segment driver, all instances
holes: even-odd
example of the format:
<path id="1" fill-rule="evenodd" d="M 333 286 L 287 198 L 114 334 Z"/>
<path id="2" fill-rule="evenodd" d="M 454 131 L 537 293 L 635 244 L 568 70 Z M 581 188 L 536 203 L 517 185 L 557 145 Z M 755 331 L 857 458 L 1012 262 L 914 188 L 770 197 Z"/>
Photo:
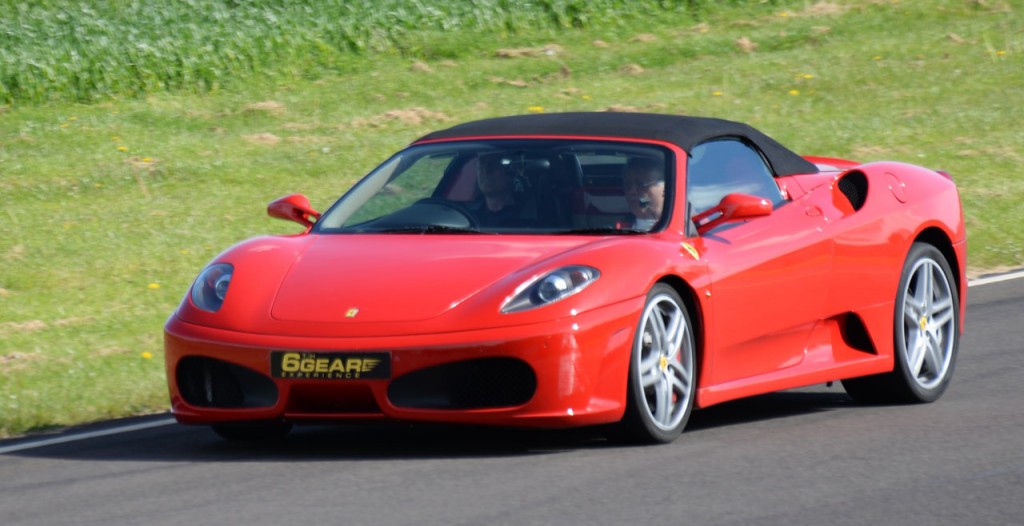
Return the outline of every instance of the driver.
<path id="1" fill-rule="evenodd" d="M 501 155 L 495 154 L 481 157 L 478 168 L 477 185 L 483 197 L 483 202 L 474 210 L 478 223 L 482 226 L 523 226 L 530 222 L 525 216 L 525 206 L 515 191 L 515 182 L 509 166 L 509 160 Z"/>
<path id="2" fill-rule="evenodd" d="M 650 230 L 657 222 L 661 218 L 664 207 L 665 193 L 665 172 L 664 165 L 661 160 L 649 157 L 633 157 L 627 163 L 623 173 L 623 188 L 625 197 L 632 216 L 622 227 L 646 231 Z"/>

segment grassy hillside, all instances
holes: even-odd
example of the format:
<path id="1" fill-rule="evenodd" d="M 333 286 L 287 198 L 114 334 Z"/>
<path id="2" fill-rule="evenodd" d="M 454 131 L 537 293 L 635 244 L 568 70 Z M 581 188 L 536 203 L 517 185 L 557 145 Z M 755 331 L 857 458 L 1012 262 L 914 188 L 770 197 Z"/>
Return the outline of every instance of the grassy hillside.
<path id="1" fill-rule="evenodd" d="M 5 231 L 0 237 L 0 436 L 89 420 L 164 409 L 167 403 L 163 375 L 161 326 L 202 266 L 228 245 L 255 234 L 295 232 L 297 226 L 265 217 L 265 203 L 288 192 L 305 192 L 321 210 L 388 154 L 429 130 L 472 119 L 514 113 L 617 109 L 708 115 L 750 122 L 801 153 L 869 160 L 902 160 L 951 171 L 960 186 L 968 220 L 971 270 L 1024 265 L 1024 178 L 1020 177 L 1024 140 L 1020 119 L 1024 93 L 1024 7 L 1010 1 L 878 0 L 731 3 L 651 1 L 649 10 L 615 11 L 633 3 L 556 0 L 527 3 L 475 0 L 463 6 L 529 6 L 537 11 L 507 12 L 496 22 L 462 20 L 445 26 L 443 11 L 432 25 L 416 22 L 371 46 L 328 45 L 329 62 L 301 46 L 280 54 L 253 52 L 246 68 L 221 72 L 215 82 L 189 80 L 75 91 L 69 76 L 56 74 L 72 50 L 89 57 L 96 40 L 38 32 L 36 40 L 20 35 L 17 46 L 0 45 L 0 76 L 10 75 L 10 64 L 31 62 L 22 53 L 42 55 L 51 37 L 54 57 L 34 60 L 50 64 L 59 87 L 33 88 L 39 96 L 7 94 L 0 109 L 0 198 Z M 112 2 L 128 27 L 139 16 L 137 33 L 159 41 L 158 28 L 182 23 L 181 5 L 201 11 L 206 2 L 166 2 L 167 9 L 142 9 L 154 2 Z M 11 23 L 25 16 L 39 24 L 78 3 L 51 1 L 0 19 L 0 35 L 12 35 Z M 182 42 L 223 42 L 206 32 L 228 31 L 211 15 L 190 25 L 195 36 L 175 35 Z M 395 2 L 386 6 L 405 6 L 423 16 L 448 2 Z M 224 5 L 273 13 L 270 2 L 236 2 Z M 208 48 L 198 45 L 180 50 L 180 56 L 207 60 Z M 109 19 L 97 9 L 94 19 L 74 13 L 84 29 Z M 273 37 L 254 21 L 252 40 Z M 122 63 L 108 68 L 111 79 L 126 75 Z M 185 77 L 186 69 L 169 67 L 168 78 Z M 21 3 L 0 1 L 7 14 Z M 393 20 L 381 11 L 373 20 Z"/>
<path id="2" fill-rule="evenodd" d="M 3 0 L 0 31 L 7 39 L 0 52 L 0 100 L 34 102 L 58 100 L 85 102 L 111 97 L 168 91 L 209 92 L 236 86 L 251 76 L 319 78 L 326 74 L 366 70 L 371 56 L 384 55 L 429 59 L 454 57 L 481 50 L 481 37 L 497 34 L 532 34 L 578 28 L 596 29 L 633 27 L 652 17 L 694 19 L 706 15 L 716 3 L 699 0 L 535 0 L 528 2 L 501 0 L 462 0 L 454 3 L 425 0 L 303 0 L 286 2 L 265 0 L 91 1 L 27 2 Z M 720 5 L 754 3 L 718 1 Z"/>

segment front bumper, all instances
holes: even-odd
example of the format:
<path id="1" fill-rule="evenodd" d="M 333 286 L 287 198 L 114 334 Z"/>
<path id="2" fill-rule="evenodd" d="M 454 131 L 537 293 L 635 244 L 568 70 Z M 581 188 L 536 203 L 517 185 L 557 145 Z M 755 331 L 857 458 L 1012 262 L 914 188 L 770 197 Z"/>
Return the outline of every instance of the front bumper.
<path id="1" fill-rule="evenodd" d="M 623 416 L 632 338 L 644 298 L 639 298 L 560 320 L 531 325 L 418 336 L 384 336 L 369 338 L 317 338 L 240 333 L 197 325 L 172 317 L 165 326 L 165 356 L 172 411 L 179 422 L 190 424 L 276 420 L 294 421 L 399 420 L 537 427 L 569 427 L 615 422 Z M 311 374 L 296 378 L 273 378 L 271 371 L 272 352 L 297 352 L 313 361 L 319 357 L 324 364 L 345 363 L 331 357 L 387 356 L 391 370 L 387 378 L 322 379 L 323 375 Z"/>

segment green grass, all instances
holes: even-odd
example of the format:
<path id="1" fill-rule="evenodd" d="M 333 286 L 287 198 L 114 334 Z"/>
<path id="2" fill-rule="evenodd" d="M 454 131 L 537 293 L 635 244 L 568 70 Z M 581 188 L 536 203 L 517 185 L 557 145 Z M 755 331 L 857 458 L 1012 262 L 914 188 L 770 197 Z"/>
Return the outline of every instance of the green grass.
<path id="1" fill-rule="evenodd" d="M 480 42 L 480 35 L 531 33 L 576 28 L 621 27 L 636 24 L 641 18 L 659 14 L 674 17 L 698 17 L 709 10 L 706 1 L 622 0 L 534 0 L 528 3 L 503 0 L 462 0 L 454 3 L 425 0 L 296 0 L 285 2 L 266 0 L 188 0 L 152 2 L 122 0 L 105 2 L 53 1 L 29 3 L 12 0 L 0 0 L 0 31 L 8 43 L 0 49 L 0 100 L 35 102 L 53 100 L 91 101 L 112 96 L 169 91 L 209 92 L 238 85 L 238 79 L 258 75 L 321 78 L 324 74 L 366 69 L 366 56 L 380 54 L 427 58 L 462 56 Z"/>
<path id="2" fill-rule="evenodd" d="M 322 210 L 368 169 L 425 132 L 466 120 L 506 114 L 617 108 L 714 116 L 749 122 L 801 153 L 874 160 L 901 160 L 950 171 L 960 186 L 969 228 L 969 264 L 972 270 L 1024 265 L 1024 180 L 1018 175 L 1024 156 L 1020 108 L 1024 106 L 1024 9 L 1010 2 L 856 0 L 842 3 L 782 2 L 705 8 L 706 2 L 658 2 L 666 7 L 645 19 L 638 12 L 615 21 L 555 23 L 480 25 L 439 33 L 434 25 L 407 31 L 376 49 L 337 50 L 335 65 L 316 72 L 273 62 L 220 79 L 216 91 L 189 84 L 77 96 L 49 90 L 40 100 L 16 98 L 0 109 L 0 199 L 5 232 L 0 237 L 0 437 L 96 419 L 166 409 L 161 327 L 203 264 L 234 242 L 258 234 L 296 232 L 297 225 L 266 218 L 265 203 L 286 193 L 303 192 Z M 521 58 L 498 58 L 498 49 L 536 48 L 557 43 L 557 52 Z M 142 3 L 120 2 L 126 13 L 140 15 Z M 735 43 L 744 36 L 758 47 L 748 53 Z M 550 0 L 539 7 L 589 4 Z M 288 51 L 273 60 L 290 60 L 298 52 Z"/>

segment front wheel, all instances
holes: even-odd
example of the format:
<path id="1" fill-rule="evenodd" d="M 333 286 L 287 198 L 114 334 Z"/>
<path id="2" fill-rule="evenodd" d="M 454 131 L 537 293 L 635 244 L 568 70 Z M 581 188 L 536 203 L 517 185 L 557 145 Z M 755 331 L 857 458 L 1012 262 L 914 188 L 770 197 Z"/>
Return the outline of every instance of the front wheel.
<path id="1" fill-rule="evenodd" d="M 859 401 L 874 403 L 931 402 L 938 399 L 949 385 L 954 369 L 960 336 L 959 299 L 950 268 L 944 256 L 933 245 L 916 242 L 911 248 L 904 266 L 896 298 L 894 314 L 894 370 L 890 373 L 842 381 L 844 387 L 851 396 Z"/>
<path id="2" fill-rule="evenodd" d="M 688 312 L 678 293 L 666 284 L 656 284 L 648 294 L 635 336 L 630 359 L 626 413 L 620 425 L 621 431 L 632 440 L 648 443 L 668 443 L 678 437 L 686 425 L 693 408 L 696 389 L 695 341 Z"/>

